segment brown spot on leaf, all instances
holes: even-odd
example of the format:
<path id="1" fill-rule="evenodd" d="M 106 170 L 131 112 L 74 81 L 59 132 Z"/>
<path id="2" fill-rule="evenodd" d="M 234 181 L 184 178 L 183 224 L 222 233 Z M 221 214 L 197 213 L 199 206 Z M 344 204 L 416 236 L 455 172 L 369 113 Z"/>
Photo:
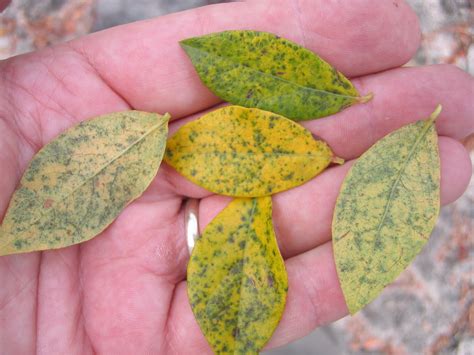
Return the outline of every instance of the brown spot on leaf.
<path id="1" fill-rule="evenodd" d="M 272 275 L 268 275 L 267 279 L 267 283 L 268 287 L 273 287 L 275 282 L 273 277 Z"/>
<path id="2" fill-rule="evenodd" d="M 238 338 L 240 333 L 240 331 L 238 327 L 235 327 L 232 333 L 232 334 L 234 338 Z"/>
<path id="3" fill-rule="evenodd" d="M 43 205 L 44 208 L 47 209 L 51 207 L 52 207 L 54 201 L 53 200 L 48 198 L 49 199 L 46 199 Z"/>

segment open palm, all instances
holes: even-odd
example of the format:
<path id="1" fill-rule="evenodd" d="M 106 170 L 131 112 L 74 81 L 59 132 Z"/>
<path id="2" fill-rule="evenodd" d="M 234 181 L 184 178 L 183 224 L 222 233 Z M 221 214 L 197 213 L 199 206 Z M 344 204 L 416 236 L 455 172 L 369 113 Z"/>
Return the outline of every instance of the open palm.
<path id="1" fill-rule="evenodd" d="M 330 242 L 330 223 L 337 193 L 350 162 L 388 132 L 416 119 L 426 117 L 439 102 L 445 108 L 437 124 L 442 162 L 442 201 L 447 204 L 461 195 L 470 176 L 470 162 L 466 152 L 458 140 L 474 132 L 471 101 L 474 88 L 473 79 L 460 70 L 447 66 L 400 68 L 415 52 L 420 38 L 416 17 L 403 1 L 346 0 L 337 2 L 306 0 L 261 0 L 217 5 L 106 30 L 63 45 L 0 62 L 0 217 L 4 214 L 11 196 L 33 154 L 57 135 L 79 121 L 106 113 L 130 109 L 171 113 L 176 120 L 170 126 L 171 131 L 219 102 L 201 83 L 178 43 L 180 39 L 228 29 L 252 29 L 272 32 L 293 40 L 315 51 L 351 78 L 362 93 L 373 92 L 376 96 L 370 103 L 352 107 L 332 117 L 304 123 L 314 134 L 326 140 L 338 155 L 350 161 L 346 165 L 331 168 L 305 185 L 274 196 L 274 221 L 279 244 L 286 261 L 290 285 L 286 312 L 269 346 L 275 347 L 302 336 L 319 325 L 339 318 L 347 312 L 335 271 Z M 183 201 L 189 197 L 200 199 L 200 225 L 205 226 L 230 200 L 211 194 L 187 181 L 164 164 L 153 183 L 142 197 L 130 205 L 104 233 L 89 242 L 59 250 L 0 257 L 0 354 L 56 353 L 61 354 L 205 354 L 210 350 L 193 317 L 186 295 L 185 271 L 189 256 L 184 235 Z"/>

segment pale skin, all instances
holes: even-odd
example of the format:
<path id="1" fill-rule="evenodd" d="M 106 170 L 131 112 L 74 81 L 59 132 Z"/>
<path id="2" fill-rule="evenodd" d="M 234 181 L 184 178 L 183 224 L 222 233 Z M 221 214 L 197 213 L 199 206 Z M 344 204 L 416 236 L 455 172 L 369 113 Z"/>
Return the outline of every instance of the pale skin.
<path id="1" fill-rule="evenodd" d="M 305 185 L 274 196 L 274 220 L 278 242 L 284 256 L 289 276 L 289 293 L 284 317 L 267 347 L 277 347 L 303 336 L 318 326 L 335 320 L 347 314 L 332 256 L 330 225 L 336 197 L 343 178 L 352 161 L 387 133 L 405 124 L 428 116 L 439 102 L 445 107 L 437 123 L 442 170 L 442 204 L 457 200 L 466 188 L 471 174 L 471 165 L 467 152 L 459 141 L 474 132 L 472 112 L 473 77 L 451 66 L 399 68 L 413 56 L 420 41 L 418 22 L 410 8 L 401 1 L 261 0 L 217 5 L 115 28 L 81 38 L 75 41 L 0 62 L 0 219 L 25 168 L 35 152 L 61 132 L 78 122 L 101 114 L 131 109 L 173 114 L 172 130 L 220 102 L 200 82 L 178 41 L 185 38 L 228 29 L 252 29 L 272 32 L 295 41 L 316 52 L 353 80 L 361 93 L 373 92 L 376 97 L 369 103 L 352 107 L 331 117 L 304 123 L 315 135 L 326 140 L 337 154 L 349 162 L 342 166 L 332 167 Z M 183 201 L 189 197 L 200 199 L 199 217 L 202 229 L 229 202 L 228 198 L 213 195 L 187 181 L 164 164 L 153 183 L 143 196 L 131 204 L 107 230 L 89 242 L 57 250 L 0 257 L 0 352 L 7 354 L 90 354 L 205 354 L 211 351 L 193 316 L 186 293 L 185 271 L 189 256 L 184 235 Z"/>

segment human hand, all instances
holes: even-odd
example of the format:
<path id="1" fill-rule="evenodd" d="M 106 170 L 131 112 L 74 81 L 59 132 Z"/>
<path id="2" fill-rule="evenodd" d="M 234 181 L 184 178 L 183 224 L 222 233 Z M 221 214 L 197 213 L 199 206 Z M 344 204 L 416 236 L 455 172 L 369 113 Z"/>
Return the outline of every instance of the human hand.
<path id="1" fill-rule="evenodd" d="M 251 29 L 272 32 L 293 40 L 316 52 L 352 79 L 362 93 L 371 91 L 376 95 L 370 103 L 354 106 L 334 116 L 304 123 L 313 133 L 327 141 L 337 155 L 349 160 L 343 166 L 333 167 L 302 186 L 274 196 L 274 220 L 276 232 L 289 274 L 289 291 L 285 314 L 268 347 L 276 347 L 302 336 L 318 326 L 344 316 L 347 311 L 338 281 L 332 256 L 330 227 L 335 200 L 342 180 L 351 162 L 385 134 L 407 123 L 428 116 L 439 102 L 445 107 L 437 123 L 442 164 L 442 201 L 445 205 L 460 196 L 466 187 L 471 173 L 469 157 L 458 140 L 474 132 L 471 97 L 474 89 L 473 79 L 461 70 L 448 66 L 397 69 L 415 53 L 420 37 L 416 17 L 403 1 L 345 0 L 341 2 L 261 0 L 217 5 L 110 29 L 58 46 L 0 62 L 0 215 L 4 214 L 13 191 L 33 154 L 58 134 L 79 121 L 105 113 L 134 109 L 163 113 L 169 111 L 176 120 L 170 126 L 171 132 L 219 102 L 201 83 L 178 41 L 185 38 L 228 29 Z M 47 353 L 113 353 L 205 354 L 210 350 L 194 319 L 186 294 L 185 271 L 189 256 L 184 235 L 183 200 L 189 197 L 200 199 L 200 224 L 203 228 L 231 199 L 213 195 L 189 182 L 163 163 L 155 180 L 143 196 L 129 206 L 105 232 L 89 242 L 59 250 L 0 257 L 0 352 L 8 354 Z"/>
<path id="2" fill-rule="evenodd" d="M 0 0 L 0 12 L 4 10 L 8 5 L 10 2 L 10 0 Z"/>

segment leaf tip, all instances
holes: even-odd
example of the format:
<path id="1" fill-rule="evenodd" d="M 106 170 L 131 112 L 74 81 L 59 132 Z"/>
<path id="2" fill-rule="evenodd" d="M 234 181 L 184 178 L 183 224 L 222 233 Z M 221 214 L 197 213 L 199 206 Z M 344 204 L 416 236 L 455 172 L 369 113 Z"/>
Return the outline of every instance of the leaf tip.
<path id="1" fill-rule="evenodd" d="M 191 47 L 194 40 L 194 38 L 186 38 L 179 41 L 180 46 L 181 46 L 185 51 L 187 47 Z"/>
<path id="2" fill-rule="evenodd" d="M 360 97 L 359 96 L 358 102 L 363 104 L 368 102 L 372 100 L 374 96 L 375 95 L 371 92 L 370 92 L 364 96 Z"/>
<path id="3" fill-rule="evenodd" d="M 348 307 L 349 315 L 352 316 L 353 316 L 361 309 L 355 308 L 350 307 L 349 309 Z"/>
<path id="4" fill-rule="evenodd" d="M 170 121 L 171 117 L 171 116 L 167 111 L 164 115 L 163 114 L 161 118 L 163 121 L 163 123 L 168 123 Z"/>

